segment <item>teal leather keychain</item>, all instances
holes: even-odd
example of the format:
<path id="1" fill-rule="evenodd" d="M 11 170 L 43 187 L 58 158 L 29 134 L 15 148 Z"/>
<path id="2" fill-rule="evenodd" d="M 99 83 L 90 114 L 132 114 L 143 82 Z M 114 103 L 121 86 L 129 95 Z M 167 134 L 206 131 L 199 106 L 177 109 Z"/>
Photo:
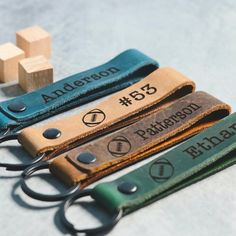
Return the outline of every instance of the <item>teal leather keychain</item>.
<path id="1" fill-rule="evenodd" d="M 0 134 L 3 138 L 0 141 L 5 141 L 7 135 L 11 140 L 11 136 L 24 127 L 31 125 L 39 121 L 76 106 L 82 105 L 91 101 L 127 87 L 132 84 L 139 81 L 153 71 L 158 68 L 158 63 L 154 60 L 135 49 L 129 49 L 108 62 L 102 65 L 86 71 L 71 76 L 45 87 L 30 93 L 0 103 Z"/>
<path id="2" fill-rule="evenodd" d="M 95 233 L 103 232 L 110 229 L 118 222 L 121 217 L 130 213 L 146 205 L 158 200 L 187 186 L 194 183 L 236 163 L 236 113 L 225 118 L 206 130 L 192 138 L 183 144 L 139 168 L 111 182 L 103 183 L 99 184 L 92 189 L 82 190 L 68 198 L 63 205 L 61 212 L 62 221 L 66 227 L 74 232 Z M 91 229 L 79 229 L 69 222 L 66 216 L 66 211 L 79 197 L 91 196 L 96 202 L 113 215 L 109 223 L 97 228 Z"/>

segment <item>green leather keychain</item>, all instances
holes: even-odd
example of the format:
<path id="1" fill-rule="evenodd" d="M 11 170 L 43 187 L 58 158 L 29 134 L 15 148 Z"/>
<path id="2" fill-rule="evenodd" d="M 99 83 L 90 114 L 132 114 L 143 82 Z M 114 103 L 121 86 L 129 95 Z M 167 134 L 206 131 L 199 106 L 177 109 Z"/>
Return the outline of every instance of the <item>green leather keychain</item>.
<path id="1" fill-rule="evenodd" d="M 99 184 L 92 189 L 82 190 L 73 195 L 66 200 L 61 210 L 62 221 L 66 227 L 74 232 L 95 233 L 103 232 L 112 228 L 118 222 L 121 217 L 130 213 L 144 206 L 160 199 L 185 187 L 211 175 L 232 165 L 236 162 L 236 113 L 225 118 L 206 130 L 192 138 L 183 144 L 141 167 L 113 181 Z M 68 221 L 65 214 L 67 209 L 79 198 L 84 196 L 91 196 L 96 202 L 113 215 L 109 223 L 100 227 L 92 229 L 78 229 Z"/>

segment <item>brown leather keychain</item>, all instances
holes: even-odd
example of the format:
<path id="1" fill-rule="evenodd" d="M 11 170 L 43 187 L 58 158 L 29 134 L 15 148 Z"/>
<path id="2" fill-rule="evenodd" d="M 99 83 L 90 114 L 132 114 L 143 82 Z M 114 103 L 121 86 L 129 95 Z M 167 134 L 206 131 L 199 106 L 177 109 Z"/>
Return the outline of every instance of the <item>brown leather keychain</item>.
<path id="1" fill-rule="evenodd" d="M 50 122 L 42 126 L 36 127 L 29 127 L 24 129 L 17 135 L 12 136 L 7 140 L 17 138 L 20 143 L 34 159 L 29 163 L 17 165 L 11 164 L 0 164 L 0 166 L 5 167 L 9 170 L 22 170 L 31 165 L 42 160 L 49 160 L 58 155 L 75 147 L 100 136 L 133 123 L 144 117 L 153 113 L 173 102 L 179 98 L 184 96 L 194 91 L 195 87 L 194 82 L 190 80 L 175 70 L 170 68 L 162 68 L 155 71 L 137 83 L 119 92 L 110 96 L 104 101 L 94 107 L 73 116 L 56 121 Z"/>
<path id="2" fill-rule="evenodd" d="M 45 201 L 56 201 L 64 198 L 76 190 L 83 188 L 93 182 L 102 177 L 140 160 L 186 139 L 198 133 L 202 130 L 212 125 L 230 113 L 230 107 L 214 97 L 204 92 L 195 92 L 184 97 L 169 105 L 164 109 L 157 111 L 126 127 L 94 141 L 87 143 L 68 152 L 56 158 L 51 163 L 39 163 L 25 170 L 23 174 L 22 188 L 25 193 L 34 198 Z M 68 192 L 57 195 L 47 195 L 35 192 L 29 188 L 25 180 L 33 173 L 38 170 L 47 168 L 60 180 L 71 187 Z"/>

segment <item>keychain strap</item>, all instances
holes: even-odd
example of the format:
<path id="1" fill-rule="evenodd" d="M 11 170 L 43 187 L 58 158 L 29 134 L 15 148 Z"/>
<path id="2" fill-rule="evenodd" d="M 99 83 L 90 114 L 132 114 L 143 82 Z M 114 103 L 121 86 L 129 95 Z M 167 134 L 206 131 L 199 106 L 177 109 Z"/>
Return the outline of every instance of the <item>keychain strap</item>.
<path id="1" fill-rule="evenodd" d="M 88 109 L 76 115 L 59 120 L 47 123 L 46 125 L 35 127 L 30 127 L 23 129 L 21 133 L 14 135 L 4 137 L 0 140 L 5 141 L 17 138 L 22 145 L 34 158 L 30 162 L 22 164 L 0 163 L 0 167 L 4 167 L 8 170 L 15 171 L 23 170 L 29 166 L 43 160 L 49 160 L 75 147 L 107 133 L 126 126 L 165 107 L 179 98 L 194 91 L 195 87 L 194 82 L 190 80 L 175 70 L 170 68 L 162 68 L 153 72 L 142 80 L 131 86 L 109 97 L 94 108 Z"/>
<path id="2" fill-rule="evenodd" d="M 66 227 L 74 232 L 86 232 L 90 233 L 101 232 L 105 230 L 110 229 L 118 222 L 122 215 L 125 215 L 162 198 L 202 179 L 207 177 L 236 163 L 236 112 L 187 141 L 183 144 L 143 166 L 113 181 L 99 184 L 92 189 L 82 190 L 71 196 L 65 202 L 61 210 L 62 221 Z M 67 210 L 78 198 L 89 195 L 96 200 L 97 203 L 113 214 L 109 224 L 93 229 L 78 229 L 67 219 L 66 214 Z"/>
<path id="3" fill-rule="evenodd" d="M 75 185 L 79 183 L 82 188 L 102 177 L 123 167 L 131 164 L 158 151 L 173 145 L 199 132 L 203 129 L 210 126 L 230 113 L 230 107 L 214 97 L 204 92 L 195 92 L 180 99 L 166 108 L 148 116 L 129 126 L 104 137 L 76 148 L 70 151 L 65 155 L 60 156 L 50 163 L 49 167 L 52 173 L 68 185 Z"/>
<path id="4" fill-rule="evenodd" d="M 93 197 L 105 207 L 111 211 L 123 208 L 123 214 L 127 214 L 162 197 L 210 175 L 235 163 L 236 159 L 236 155 L 235 151 L 236 145 L 236 112 L 220 122 L 196 136 L 180 146 L 149 163 L 112 182 L 100 184 L 96 186 L 93 192 Z M 137 189 L 133 193 L 127 194 L 121 191 L 122 187 L 121 187 L 125 182 L 136 186 Z"/>
<path id="5" fill-rule="evenodd" d="M 35 127 L 29 127 L 22 130 L 18 137 L 19 141 L 22 145 L 33 157 L 45 152 L 50 153 L 44 157 L 46 159 L 50 159 L 65 151 L 69 150 L 90 139 L 111 131 L 128 125 L 156 111 L 165 105 L 176 100 L 176 99 L 192 92 L 195 88 L 194 82 L 190 80 L 175 70 L 170 68 L 162 68 L 153 72 L 142 80 L 131 86 L 110 96 L 104 101 L 92 108 L 90 108 L 76 115 L 59 120 L 47 123 L 46 125 Z"/>
<path id="6" fill-rule="evenodd" d="M 71 76 L 45 87 L 35 91 L 4 102 L 0 102 L 0 135 L 10 135 L 25 127 L 52 116 L 58 113 L 69 109 L 73 107 L 87 103 L 98 98 L 122 89 L 138 81 L 153 71 L 158 68 L 158 63 L 144 54 L 133 48 L 122 53 L 108 62 L 102 65 L 86 71 Z"/>
<path id="7" fill-rule="evenodd" d="M 164 149 L 184 140 L 193 135 L 210 126 L 230 113 L 230 107 L 209 94 L 202 92 L 195 92 L 180 99 L 163 109 L 151 114 L 135 123 L 101 138 L 78 147 L 54 159 L 50 162 L 43 162 L 33 165 L 25 170 L 22 175 L 21 187 L 26 194 L 33 198 L 44 201 L 55 201 L 62 200 L 77 188 L 83 188 L 96 180 L 122 168 L 132 164 L 159 151 Z M 50 195 L 36 192 L 30 188 L 26 181 L 33 173 L 39 170 L 48 168 L 57 178 L 72 187 L 66 192 L 62 194 Z"/>

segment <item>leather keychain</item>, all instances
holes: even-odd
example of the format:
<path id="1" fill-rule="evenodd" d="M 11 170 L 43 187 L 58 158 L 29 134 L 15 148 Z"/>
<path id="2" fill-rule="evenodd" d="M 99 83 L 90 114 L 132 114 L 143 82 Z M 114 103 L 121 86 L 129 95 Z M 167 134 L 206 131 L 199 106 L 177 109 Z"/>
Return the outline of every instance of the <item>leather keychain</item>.
<path id="1" fill-rule="evenodd" d="M 62 221 L 66 227 L 74 232 L 87 233 L 100 233 L 109 230 L 118 222 L 120 218 L 146 205 L 165 197 L 170 194 L 226 168 L 236 163 L 236 113 L 235 113 L 226 118 L 187 141 L 176 148 L 159 157 L 147 164 L 113 181 L 99 184 L 92 189 L 82 190 L 68 198 L 65 202 L 61 211 Z M 100 227 L 92 229 L 79 229 L 69 222 L 66 216 L 67 209 L 79 198 L 89 195 L 102 207 L 113 215 L 110 222 Z"/>
<path id="2" fill-rule="evenodd" d="M 0 136 L 2 137 L 13 134 L 25 127 L 52 116 L 58 113 L 83 104 L 87 103 L 91 101 L 127 87 L 132 84 L 137 82 L 144 77 L 158 68 L 158 63 L 144 54 L 133 48 L 122 53 L 108 62 L 100 66 L 94 68 L 71 76 L 45 87 L 35 91 L 0 103 Z"/>
<path id="3" fill-rule="evenodd" d="M 38 157 L 31 162 L 24 164 L 17 165 L 4 163 L 1 163 L 0 166 L 5 167 L 9 170 L 21 170 L 41 160 L 48 160 L 91 139 L 125 126 L 134 122 L 156 111 L 179 98 L 194 91 L 195 87 L 194 82 L 190 80 L 175 70 L 170 68 L 162 68 L 156 70 L 140 81 L 129 87 L 112 95 L 92 109 L 88 109 L 76 115 L 56 121 L 50 122 L 45 125 L 37 127 L 30 127 L 23 129 L 21 133 L 11 137 L 16 138 L 32 157 Z"/>
<path id="4" fill-rule="evenodd" d="M 171 104 L 164 109 L 151 114 L 132 124 L 120 130 L 89 143 L 78 147 L 54 159 L 51 163 L 37 164 L 25 170 L 23 174 L 22 187 L 23 191 L 30 196 L 36 199 L 46 201 L 56 201 L 64 198 L 79 188 L 83 188 L 98 179 L 121 168 L 131 164 L 184 140 L 210 126 L 230 113 L 230 107 L 212 96 L 204 92 L 195 92 L 184 97 Z M 38 170 L 47 168 L 60 180 L 69 186 L 73 186 L 68 191 L 63 194 L 55 195 L 47 195 L 36 192 L 30 189 L 25 180 L 33 173 Z"/>

